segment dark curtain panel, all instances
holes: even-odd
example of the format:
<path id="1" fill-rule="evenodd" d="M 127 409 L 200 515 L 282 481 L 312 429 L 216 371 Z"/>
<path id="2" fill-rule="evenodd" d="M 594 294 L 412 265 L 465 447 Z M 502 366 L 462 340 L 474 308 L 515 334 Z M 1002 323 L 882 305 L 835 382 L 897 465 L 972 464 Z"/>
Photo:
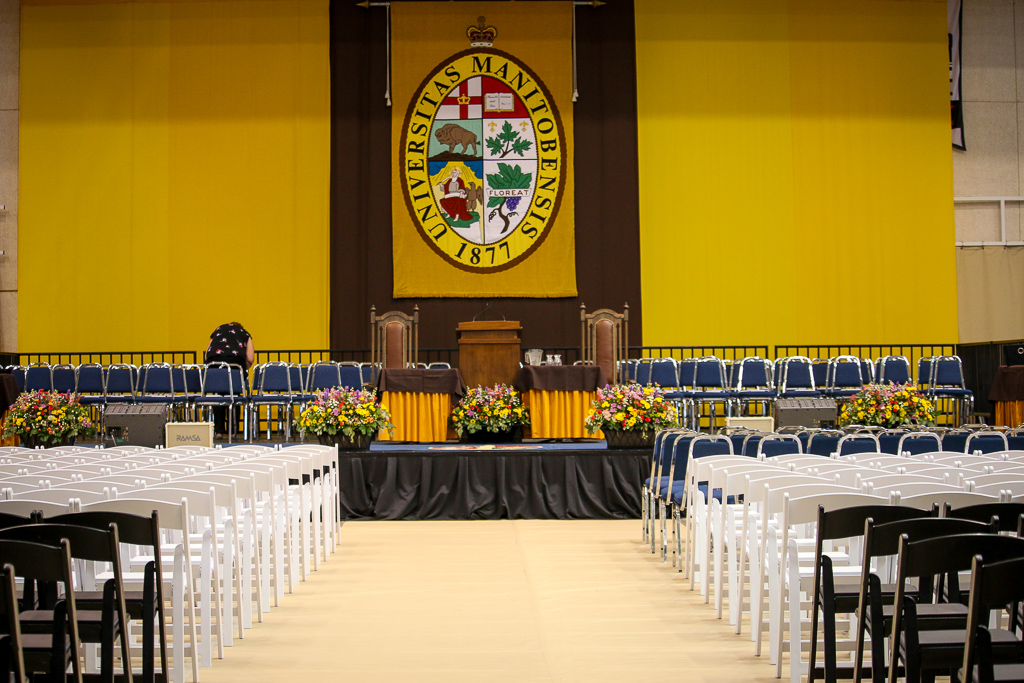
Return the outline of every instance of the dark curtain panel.
<path id="1" fill-rule="evenodd" d="M 630 345 L 641 344 L 641 321 L 634 10 L 632 0 L 610 0 L 605 6 L 577 8 L 579 100 L 574 105 L 576 272 L 579 297 L 552 299 L 515 298 L 494 300 L 488 318 L 499 314 L 523 324 L 523 347 L 573 347 L 580 344 L 579 306 L 620 310 L 626 301 L 630 306 Z M 350 0 L 332 0 L 330 8 L 332 103 L 331 168 L 331 348 L 369 348 L 369 306 L 381 311 L 396 309 L 411 312 L 414 305 L 420 305 L 420 348 L 456 347 L 455 326 L 485 308 L 483 299 L 393 299 L 391 203 L 391 112 L 384 99 L 386 76 L 385 13 L 382 8 L 363 9 Z M 407 103 L 395 101 L 394 106 L 404 108 Z M 531 3 L 522 3 L 525 12 Z"/>

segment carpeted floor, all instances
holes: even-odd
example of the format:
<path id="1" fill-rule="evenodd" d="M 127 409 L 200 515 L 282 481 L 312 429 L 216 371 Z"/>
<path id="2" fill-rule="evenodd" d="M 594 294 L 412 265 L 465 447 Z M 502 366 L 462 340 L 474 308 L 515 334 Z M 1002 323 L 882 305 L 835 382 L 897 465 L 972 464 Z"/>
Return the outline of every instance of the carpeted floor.
<path id="1" fill-rule="evenodd" d="M 766 658 L 754 658 L 748 634 L 737 637 L 672 568 L 662 564 L 639 541 L 640 521 L 450 521 L 446 522 L 354 522 L 343 525 L 338 552 L 292 594 L 210 668 L 200 672 L 203 683 L 249 683 L 253 681 L 452 682 L 575 682 L 630 681 L 686 683 L 776 680 Z"/>

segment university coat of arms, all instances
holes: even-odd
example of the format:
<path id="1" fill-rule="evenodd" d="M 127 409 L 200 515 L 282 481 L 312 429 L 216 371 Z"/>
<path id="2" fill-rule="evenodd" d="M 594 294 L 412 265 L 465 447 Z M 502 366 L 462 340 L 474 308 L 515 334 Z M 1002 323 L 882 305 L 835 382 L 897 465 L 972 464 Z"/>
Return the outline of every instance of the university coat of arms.
<path id="1" fill-rule="evenodd" d="M 429 72 L 415 92 L 405 116 L 401 136 L 400 162 L 401 184 L 406 205 L 420 235 L 440 257 L 459 268 L 479 274 L 507 269 L 527 258 L 545 240 L 556 218 L 565 184 L 565 140 L 561 121 L 552 97 L 535 73 L 513 56 L 491 47 L 497 32 L 480 18 L 478 25 L 466 29 L 472 47 L 450 57 Z"/>

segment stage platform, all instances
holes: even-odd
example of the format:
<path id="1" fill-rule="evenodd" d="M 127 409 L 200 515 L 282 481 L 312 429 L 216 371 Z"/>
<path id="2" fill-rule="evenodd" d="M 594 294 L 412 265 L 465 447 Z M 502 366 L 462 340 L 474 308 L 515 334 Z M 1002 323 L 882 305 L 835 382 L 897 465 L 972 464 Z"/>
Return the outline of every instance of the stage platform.
<path id="1" fill-rule="evenodd" d="M 370 444 L 370 452 L 395 451 L 415 451 L 419 452 L 430 451 L 488 451 L 492 450 L 511 451 L 547 451 L 570 450 L 607 450 L 607 443 L 602 438 L 583 441 L 578 440 L 568 441 L 539 440 L 535 441 L 526 440 L 521 443 L 499 444 L 473 444 L 450 441 L 442 443 L 399 443 L 375 441 Z"/>
<path id="2" fill-rule="evenodd" d="M 534 443 L 491 445 L 447 444 L 398 444 L 374 443 L 368 451 L 339 451 L 339 507 L 342 520 L 577 519 L 639 519 L 641 507 L 640 490 L 643 481 L 649 474 L 651 450 L 608 450 L 604 441 L 582 443 Z"/>

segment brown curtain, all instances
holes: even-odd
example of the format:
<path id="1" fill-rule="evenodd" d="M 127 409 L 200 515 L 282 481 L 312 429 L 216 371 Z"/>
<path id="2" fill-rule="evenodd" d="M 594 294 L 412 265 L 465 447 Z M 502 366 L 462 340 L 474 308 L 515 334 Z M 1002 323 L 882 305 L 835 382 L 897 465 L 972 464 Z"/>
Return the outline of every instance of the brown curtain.
<path id="1" fill-rule="evenodd" d="M 495 299 L 487 316 L 522 321 L 524 347 L 572 347 L 580 345 L 579 306 L 620 310 L 626 301 L 630 306 L 630 345 L 640 345 L 642 331 L 640 276 L 634 11 L 632 0 L 610 0 L 605 6 L 577 8 L 577 52 L 579 99 L 575 104 L 575 173 L 577 298 L 540 299 L 520 298 Z M 331 344 L 334 349 L 369 348 L 368 308 L 374 304 L 379 311 L 420 309 L 420 348 L 455 348 L 456 323 L 470 319 L 486 305 L 483 299 L 394 299 L 392 293 L 390 163 L 390 111 L 384 97 L 386 78 L 385 13 L 381 8 L 364 9 L 349 0 L 331 0 L 332 149 L 331 154 Z M 527 11 L 530 3 L 519 4 Z"/>

